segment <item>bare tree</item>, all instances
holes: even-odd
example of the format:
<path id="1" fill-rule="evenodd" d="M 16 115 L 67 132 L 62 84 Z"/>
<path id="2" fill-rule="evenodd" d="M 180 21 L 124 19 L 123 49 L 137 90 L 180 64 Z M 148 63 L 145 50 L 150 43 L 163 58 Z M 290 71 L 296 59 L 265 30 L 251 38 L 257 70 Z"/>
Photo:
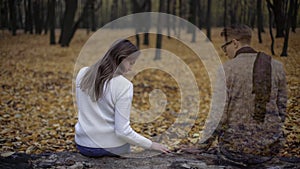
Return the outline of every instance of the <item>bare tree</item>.
<path id="1" fill-rule="evenodd" d="M 261 25 L 263 24 L 262 21 L 262 2 L 261 0 L 257 0 L 257 23 L 258 35 L 259 43 L 262 43 L 262 39 L 261 35 L 262 29 L 263 26 Z"/>
<path id="2" fill-rule="evenodd" d="M 176 16 L 176 10 L 177 0 L 173 0 L 171 1 L 172 5 L 172 15 Z M 176 32 L 176 25 L 175 27 L 177 20 L 175 17 L 172 17 L 173 21 L 172 19 L 171 23 L 174 33 L 174 35 L 178 34 Z"/>
<path id="3" fill-rule="evenodd" d="M 198 21 L 197 26 L 199 29 L 203 29 L 202 28 L 204 24 L 204 22 L 203 17 L 204 16 L 203 12 L 204 14 L 203 10 L 204 11 L 202 2 L 203 4 L 203 1 L 202 0 L 198 0 L 200 1 L 197 1 L 197 11 Z"/>
<path id="4" fill-rule="evenodd" d="M 121 0 L 122 7 L 121 14 L 123 16 L 127 15 L 128 10 L 126 0 Z"/>
<path id="5" fill-rule="evenodd" d="M 199 1 L 189 0 L 189 10 L 188 21 L 195 25 L 196 25 L 196 21 L 197 7 L 196 2 L 197 2 Z M 191 42 L 195 42 L 196 40 L 196 28 L 193 26 L 189 27 L 188 28 L 188 32 L 192 34 L 192 38 Z"/>
<path id="6" fill-rule="evenodd" d="M 145 16 L 148 18 L 146 18 L 147 22 L 145 24 L 145 28 L 144 28 L 146 33 L 144 33 L 144 39 L 143 44 L 145 45 L 149 45 L 149 33 L 148 33 L 150 29 L 151 23 L 151 16 L 149 15 Z M 144 11 L 147 12 L 151 12 L 152 7 L 151 2 L 151 0 L 146 0 L 145 3 L 145 7 Z"/>
<path id="7" fill-rule="evenodd" d="M 25 17 L 25 32 L 29 31 L 31 35 L 32 33 L 33 35 L 33 24 L 32 20 L 33 22 L 32 15 L 32 1 L 30 0 L 26 0 L 24 1 L 25 3 L 25 14 L 26 12 Z"/>
<path id="8" fill-rule="evenodd" d="M 141 32 L 141 28 L 142 29 L 140 24 L 136 24 L 135 26 L 134 24 L 135 29 L 136 45 L 139 49 L 140 45 L 140 43 L 139 34 L 137 33 Z M 137 13 L 142 12 L 141 6 L 137 0 L 132 0 L 133 13 Z M 135 14 L 134 17 L 137 17 Z"/>
<path id="9" fill-rule="evenodd" d="M 48 13 L 50 33 L 50 44 L 52 45 L 56 43 L 55 40 L 55 4 L 56 0 L 48 0 Z"/>
<path id="10" fill-rule="evenodd" d="M 18 26 L 16 27 L 23 29 L 24 28 L 23 23 L 22 13 L 21 6 L 22 1 L 17 1 L 16 8 L 17 6 L 17 19 L 18 17 L 17 21 L 18 25 L 17 23 Z"/>
<path id="11" fill-rule="evenodd" d="M 213 0 L 207 0 L 207 7 L 206 22 L 207 37 L 211 42 L 211 1 Z"/>
<path id="12" fill-rule="evenodd" d="M 285 23 L 285 2 L 288 2 L 285 0 L 273 0 L 273 2 L 272 4 L 270 0 L 267 0 L 273 12 L 276 26 L 276 36 L 277 38 L 282 37 L 284 37 Z"/>
<path id="13" fill-rule="evenodd" d="M 179 17 L 183 18 L 183 14 L 184 12 L 182 0 L 179 0 Z M 180 20 L 178 28 L 178 38 L 180 38 L 181 27 L 182 23 L 181 24 L 182 20 Z"/>
<path id="14" fill-rule="evenodd" d="M 168 15 L 167 18 L 165 19 L 167 19 L 166 23 L 167 29 L 167 35 L 168 39 L 172 38 L 170 36 L 170 18 Z M 171 9 L 170 10 L 171 6 L 171 0 L 167 0 L 167 12 L 166 10 L 167 14 L 170 14 L 171 12 L 170 13 Z"/>
<path id="15" fill-rule="evenodd" d="M 77 9 L 77 1 L 79 0 L 65 0 L 66 6 L 64 17 L 61 32 L 60 39 L 61 39 L 60 43 L 62 47 L 70 46 L 69 45 L 70 41 L 72 37 L 72 30 L 74 22 L 75 13 Z"/>
<path id="16" fill-rule="evenodd" d="M 161 16 L 158 16 L 157 29 L 156 45 L 156 52 L 154 60 L 158 60 L 161 59 L 161 52 L 160 50 L 162 46 L 162 25 L 161 25 L 162 23 L 161 18 L 162 20 Z M 159 3 L 159 12 L 163 12 L 165 4 L 165 0 L 160 0 Z"/>
<path id="17" fill-rule="evenodd" d="M 42 21 L 41 25 L 41 29 L 45 32 L 43 33 L 46 34 L 48 33 L 49 23 L 48 6 L 47 8 L 48 2 L 45 0 L 41 2 L 41 23 Z"/>
<path id="18" fill-rule="evenodd" d="M 269 15 L 269 29 L 271 40 L 271 48 L 270 46 L 272 55 L 275 55 L 274 48 L 274 38 L 272 29 L 273 17 L 272 10 L 268 1 L 267 4 Z"/>
<path id="19" fill-rule="evenodd" d="M 1 29 L 3 29 L 7 27 L 8 27 L 9 23 L 9 19 L 7 18 L 9 18 L 8 14 L 9 14 L 8 4 L 7 3 L 9 2 L 5 1 L 0 1 L 0 19 L 1 17 L 0 23 Z"/>
<path id="20" fill-rule="evenodd" d="M 35 34 L 41 34 L 42 32 L 42 17 L 41 19 L 42 12 L 40 7 L 41 3 L 41 1 L 33 1 L 33 12 L 34 16 L 33 14 L 34 18 L 33 16 Z"/>
<path id="21" fill-rule="evenodd" d="M 253 30 L 254 28 L 255 22 L 257 14 L 256 16 L 255 13 L 256 15 L 256 11 L 257 9 L 255 7 L 255 3 L 250 3 L 251 7 L 250 5 L 251 10 L 250 8 L 249 13 L 250 25 Z"/>
<path id="22" fill-rule="evenodd" d="M 149 34 L 147 33 L 149 31 L 151 23 L 151 16 L 149 15 L 142 15 L 146 17 L 144 18 L 137 18 L 137 20 L 145 20 L 147 21 L 142 24 L 138 24 L 134 25 L 135 29 L 136 36 L 135 34 L 136 40 L 136 44 L 138 48 L 140 46 L 140 42 L 139 33 L 145 31 L 143 32 L 147 32 L 144 34 L 144 40 L 143 44 L 146 45 L 150 44 L 149 43 Z M 148 12 L 150 12 L 152 7 L 151 2 L 151 0 L 132 0 L 133 13 Z M 136 17 L 140 17 L 138 16 L 133 16 Z"/>
<path id="23" fill-rule="evenodd" d="M 118 13 L 118 0 L 113 0 L 113 3 L 111 5 L 111 19 L 110 20 L 112 21 L 118 18 L 119 14 Z M 114 23 L 113 24 L 112 22 L 111 27 L 114 28 Z"/>
<path id="24" fill-rule="evenodd" d="M 232 24 L 236 24 L 237 21 L 236 20 L 237 12 L 236 14 L 239 3 L 239 0 L 238 1 L 232 0 L 230 2 L 230 7 L 229 11 L 230 17 L 230 23 Z"/>
<path id="25" fill-rule="evenodd" d="M 56 1 L 56 7 L 55 7 L 57 11 L 57 14 L 60 15 L 56 18 L 58 18 L 56 24 L 59 25 L 60 28 L 64 27 L 63 26 L 64 17 L 65 7 L 65 1 Z M 60 44 L 61 42 L 61 37 L 60 35 L 58 43 Z"/>
<path id="26" fill-rule="evenodd" d="M 17 26 L 16 28 L 17 24 L 16 15 L 15 10 L 16 12 L 16 0 L 10 0 L 8 1 L 9 9 L 10 24 L 10 28 L 12 32 L 12 35 L 15 36 L 16 34 Z"/>
<path id="27" fill-rule="evenodd" d="M 291 27 L 293 32 L 296 33 L 297 22 L 297 18 L 300 4 L 300 1 L 298 0 L 296 0 L 295 3 L 295 9 L 293 11 L 292 20 Z"/>
<path id="28" fill-rule="evenodd" d="M 281 55 L 280 56 L 284 57 L 288 56 L 287 50 L 288 48 L 289 35 L 291 24 L 293 12 L 294 8 L 295 10 L 296 4 L 296 0 L 290 0 L 289 3 L 288 14 L 286 16 L 286 20 L 287 20 L 285 29 L 284 44 Z"/>

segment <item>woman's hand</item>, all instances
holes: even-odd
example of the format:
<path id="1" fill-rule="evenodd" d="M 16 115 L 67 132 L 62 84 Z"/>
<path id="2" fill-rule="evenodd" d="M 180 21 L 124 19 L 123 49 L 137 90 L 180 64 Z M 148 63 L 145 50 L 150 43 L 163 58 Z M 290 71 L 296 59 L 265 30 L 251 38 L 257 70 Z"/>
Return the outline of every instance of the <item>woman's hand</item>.
<path id="1" fill-rule="evenodd" d="M 163 145 L 159 143 L 155 142 L 152 142 L 152 144 L 150 148 L 154 150 L 160 151 L 167 154 L 168 153 L 172 152 L 171 151 Z"/>

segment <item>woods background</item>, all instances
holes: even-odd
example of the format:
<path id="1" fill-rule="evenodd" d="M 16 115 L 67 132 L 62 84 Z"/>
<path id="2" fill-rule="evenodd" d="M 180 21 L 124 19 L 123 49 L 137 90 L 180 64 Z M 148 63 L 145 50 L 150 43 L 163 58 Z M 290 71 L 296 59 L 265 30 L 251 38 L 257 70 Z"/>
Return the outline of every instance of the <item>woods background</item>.
<path id="1" fill-rule="evenodd" d="M 287 52 L 289 33 L 290 28 L 294 32 L 299 23 L 298 13 L 300 1 L 296 0 L 223 0 L 217 1 L 207 0 L 146 0 L 66 0 L 0 0 L 1 17 L 1 30 L 9 29 L 13 35 L 17 35 L 17 30 L 22 30 L 26 33 L 45 34 L 50 30 L 50 44 L 56 44 L 54 33 L 55 28 L 60 28 L 61 31 L 58 42 L 61 46 L 68 46 L 78 28 L 85 28 L 87 32 L 96 30 L 109 22 L 126 15 L 142 12 L 161 12 L 171 14 L 185 19 L 197 26 L 200 29 L 206 28 L 207 37 L 211 40 L 211 27 L 219 27 L 237 23 L 243 23 L 249 25 L 253 29 L 258 27 L 258 32 L 259 42 L 262 43 L 261 33 L 265 31 L 265 27 L 269 26 L 269 29 L 276 28 L 276 38 L 285 37 L 284 46 L 281 55 L 286 56 Z M 173 21 L 167 21 L 164 26 L 171 25 Z M 272 39 L 272 44 L 274 43 L 272 31 L 269 32 Z M 275 54 L 273 45 L 271 47 L 272 54 Z M 128 23 L 127 27 L 135 26 Z"/>

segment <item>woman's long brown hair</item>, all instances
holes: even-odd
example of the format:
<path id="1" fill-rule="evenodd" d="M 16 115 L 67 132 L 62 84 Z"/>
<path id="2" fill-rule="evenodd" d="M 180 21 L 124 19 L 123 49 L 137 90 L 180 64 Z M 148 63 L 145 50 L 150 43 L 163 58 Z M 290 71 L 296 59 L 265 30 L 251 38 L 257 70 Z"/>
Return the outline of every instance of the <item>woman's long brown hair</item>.
<path id="1" fill-rule="evenodd" d="M 138 51 L 138 48 L 134 45 L 128 40 L 124 39 L 126 40 L 120 40 L 114 43 L 111 48 L 107 51 L 103 58 L 99 60 L 89 68 L 83 77 L 81 81 L 80 86 L 81 90 L 85 92 L 90 96 L 91 100 L 96 101 L 103 95 L 105 88 L 104 90 L 105 82 L 107 85 L 109 81 L 113 78 L 114 74 L 116 71 L 121 62 L 130 55 Z"/>

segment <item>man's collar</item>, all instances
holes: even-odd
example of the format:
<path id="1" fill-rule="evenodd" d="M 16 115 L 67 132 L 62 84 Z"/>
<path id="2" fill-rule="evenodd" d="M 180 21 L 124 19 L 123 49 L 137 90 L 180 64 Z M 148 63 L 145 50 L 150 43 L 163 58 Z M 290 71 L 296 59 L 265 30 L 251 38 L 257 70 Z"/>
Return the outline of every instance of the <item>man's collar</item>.
<path id="1" fill-rule="evenodd" d="M 254 49 L 249 46 L 244 46 L 246 47 L 242 47 L 236 51 L 234 58 L 238 55 L 242 53 L 258 53 L 258 52 L 254 50 Z"/>

